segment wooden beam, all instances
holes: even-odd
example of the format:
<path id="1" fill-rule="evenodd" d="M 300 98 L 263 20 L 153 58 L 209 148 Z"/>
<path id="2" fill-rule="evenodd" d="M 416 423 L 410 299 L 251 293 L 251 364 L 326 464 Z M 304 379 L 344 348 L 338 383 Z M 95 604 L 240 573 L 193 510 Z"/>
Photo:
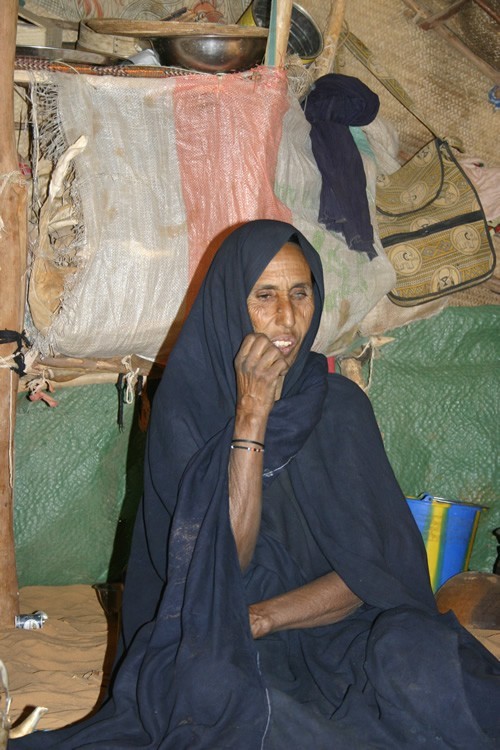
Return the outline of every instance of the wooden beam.
<path id="1" fill-rule="evenodd" d="M 424 30 L 430 29 L 454 16 L 469 0 L 457 0 L 452 5 L 441 11 L 435 14 L 428 16 L 420 21 L 417 20 L 417 24 Z M 500 24 L 500 16 L 490 4 L 484 0 L 474 0 L 474 2 L 498 24 Z"/>
<path id="2" fill-rule="evenodd" d="M 19 332 L 23 330 L 24 310 L 24 284 L 26 257 L 26 189 L 20 174 L 14 132 L 14 93 L 13 84 L 18 5 L 17 0 L 3 0 L 0 4 L 0 48 L 2 52 L 2 64 L 0 68 L 0 281 L 2 292 L 0 296 L 0 329 Z M 0 370 L 0 628 L 14 628 L 14 616 L 18 613 L 18 589 L 15 558 L 13 523 L 14 432 L 18 376 L 6 365 L 16 348 L 16 344 L 0 344 L 1 365 Z"/>
<path id="3" fill-rule="evenodd" d="M 334 65 L 338 44 L 344 21 L 346 8 L 346 0 L 331 0 L 330 11 L 326 24 L 323 49 L 321 53 L 313 64 L 313 76 L 315 80 L 322 76 L 333 72 Z"/>
<path id="4" fill-rule="evenodd" d="M 458 0 L 452 4 L 452 5 L 437 13 L 428 16 L 424 19 L 420 20 L 417 19 L 418 26 L 424 30 L 428 30 L 435 27 L 438 24 L 447 20 L 457 13 L 469 0 Z"/>
<path id="5" fill-rule="evenodd" d="M 286 58 L 291 24 L 292 5 L 293 6 L 292 0 L 277 0 L 277 18 L 276 41 L 276 67 L 284 68 Z"/>
<path id="6" fill-rule="evenodd" d="M 271 0 L 269 26 L 269 32 L 264 63 L 266 66 L 283 68 L 285 64 L 291 23 L 291 19 L 293 0 Z"/>
<path id="7" fill-rule="evenodd" d="M 494 8 L 490 4 L 490 3 L 485 0 L 474 0 L 475 3 L 485 12 L 498 24 L 500 24 L 500 14 L 496 12 Z"/>
<path id="8" fill-rule="evenodd" d="M 139 370 L 138 375 L 149 377 L 160 377 L 164 368 L 162 364 L 148 360 L 136 355 L 132 355 L 128 364 L 124 363 L 124 358 L 118 356 L 109 358 L 82 358 L 58 356 L 54 357 L 48 356 L 44 357 L 39 356 L 30 368 L 31 378 L 45 374 L 47 379 L 59 382 L 85 374 L 94 373 L 108 373 L 117 379 L 119 374 L 125 374 L 131 371 Z M 28 382 L 30 378 L 29 374 L 23 380 Z"/>
<path id="9" fill-rule="evenodd" d="M 448 28 L 444 22 L 433 27 L 432 31 L 443 38 L 476 66 L 482 74 L 489 78 L 496 84 L 500 84 L 500 72 L 494 68 L 477 55 Z M 428 8 L 419 0 L 403 0 L 404 4 L 406 5 L 417 14 L 418 19 L 427 20 L 431 15 Z"/>

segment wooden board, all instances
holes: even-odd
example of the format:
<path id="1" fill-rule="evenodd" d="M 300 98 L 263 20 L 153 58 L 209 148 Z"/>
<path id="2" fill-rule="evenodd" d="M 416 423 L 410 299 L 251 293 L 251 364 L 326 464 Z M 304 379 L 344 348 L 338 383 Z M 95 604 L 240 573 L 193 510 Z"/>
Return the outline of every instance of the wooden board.
<path id="1" fill-rule="evenodd" d="M 0 175 L 3 189 L 0 194 L 0 216 L 2 220 L 2 230 L 0 234 L 0 256 L 1 268 L 0 321 L 2 329 L 21 333 L 24 323 L 27 213 L 26 209 L 27 191 L 20 174 L 14 127 L 14 100 L 13 79 L 18 1 L 14 0 L 3 0 L 0 4 L 0 49 L 2 53 L 2 64 L 0 73 Z M 1 366 L 0 371 L 0 628 L 14 628 L 14 617 L 19 612 L 13 524 L 13 492 L 15 457 L 14 434 L 18 377 L 9 367 Z M 7 360 L 16 348 L 15 344 L 5 343 L 0 346 L 0 356 Z"/>
<path id="2" fill-rule="evenodd" d="M 16 46 L 16 57 L 30 57 L 50 61 L 64 61 L 70 63 L 80 63 L 94 65 L 115 65 L 119 63 L 122 58 L 110 55 L 104 55 L 91 51 L 66 48 L 57 48 L 45 46 Z"/>
<path id="3" fill-rule="evenodd" d="M 149 42 L 147 38 L 142 41 L 133 37 L 97 33 L 90 28 L 86 23 L 81 22 L 79 26 L 78 40 L 76 46 L 77 49 L 93 51 L 98 53 L 115 55 L 123 58 L 127 58 L 136 54 L 144 48 L 149 46 Z"/>
<path id="4" fill-rule="evenodd" d="M 170 21 L 140 21 L 129 19 L 87 19 L 85 24 L 97 33 L 114 35 L 139 37 L 164 37 L 168 36 L 205 35 L 251 37 L 268 37 L 268 29 L 255 26 L 227 25 L 212 23 L 194 23 Z"/>

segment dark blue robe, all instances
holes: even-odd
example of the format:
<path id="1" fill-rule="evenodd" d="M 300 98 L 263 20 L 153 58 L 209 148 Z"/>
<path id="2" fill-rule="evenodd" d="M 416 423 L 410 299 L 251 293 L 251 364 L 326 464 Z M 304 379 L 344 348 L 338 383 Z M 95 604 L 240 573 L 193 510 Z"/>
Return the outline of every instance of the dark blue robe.
<path id="1" fill-rule="evenodd" d="M 453 615 L 438 615 L 430 586 L 423 542 L 388 462 L 369 400 L 354 383 L 338 375 L 328 375 L 325 358 L 310 351 L 319 323 L 323 299 L 322 269 L 317 253 L 292 226 L 271 220 L 247 223 L 229 236 L 218 252 L 172 354 L 155 397 L 146 453 L 144 494 L 137 517 L 124 594 L 122 647 L 107 701 L 94 716 L 67 729 L 38 733 L 9 744 L 9 749 L 182 750 L 340 750 L 436 748 L 466 750 L 498 747 L 500 663 L 457 623 Z M 269 418 L 266 436 L 262 525 L 252 563 L 242 575 L 229 521 L 227 468 L 235 414 L 236 386 L 233 362 L 243 337 L 252 331 L 246 305 L 248 292 L 275 254 L 290 237 L 298 241 L 314 275 L 315 311 L 311 327 Z M 249 626 L 247 605 L 294 588 L 335 570 L 365 604 L 343 621 L 327 626 L 278 632 L 254 642 Z"/>

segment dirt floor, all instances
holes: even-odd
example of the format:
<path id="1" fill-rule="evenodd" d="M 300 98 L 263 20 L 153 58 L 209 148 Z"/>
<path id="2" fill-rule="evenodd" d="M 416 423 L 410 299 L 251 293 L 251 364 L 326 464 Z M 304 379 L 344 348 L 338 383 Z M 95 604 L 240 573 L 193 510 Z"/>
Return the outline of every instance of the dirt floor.
<path id="1" fill-rule="evenodd" d="M 14 629 L 0 634 L 0 656 L 8 670 L 10 691 L 12 699 L 11 718 L 14 722 L 24 717 L 33 707 L 44 706 L 49 709 L 38 725 L 38 729 L 49 729 L 64 726 L 85 717 L 97 706 L 104 692 L 113 658 L 116 623 L 107 619 L 93 589 L 85 584 L 59 587 L 26 587 L 20 591 L 21 613 L 43 610 L 49 618 L 40 630 L 26 630 Z M 500 631 L 472 630 L 473 634 L 500 659 Z"/>

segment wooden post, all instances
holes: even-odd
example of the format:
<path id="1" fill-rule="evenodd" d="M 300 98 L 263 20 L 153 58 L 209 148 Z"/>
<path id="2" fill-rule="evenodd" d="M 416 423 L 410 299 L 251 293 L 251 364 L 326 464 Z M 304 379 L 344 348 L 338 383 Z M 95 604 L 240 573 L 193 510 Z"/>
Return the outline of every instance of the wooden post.
<path id="1" fill-rule="evenodd" d="M 279 0 L 277 4 L 276 35 L 276 67 L 284 68 L 288 44 L 291 24 L 292 4 L 292 0 Z"/>
<path id="2" fill-rule="evenodd" d="M 477 55 L 443 22 L 431 27 L 432 30 L 446 40 L 451 46 L 455 47 L 462 56 L 473 62 L 482 74 L 492 80 L 494 84 L 500 85 L 500 74 L 497 69 Z M 418 25 L 422 26 L 422 22 L 432 16 L 427 6 L 419 0 L 402 0 L 410 9 L 416 13 L 419 20 Z M 481 7 L 484 9 L 484 2 Z"/>
<path id="3" fill-rule="evenodd" d="M 318 56 L 313 65 L 313 76 L 315 80 L 322 76 L 332 73 L 334 65 L 338 44 L 344 20 L 346 8 L 346 0 L 331 0 L 330 12 L 326 24 L 324 35 L 324 43 L 322 53 Z"/>
<path id="4" fill-rule="evenodd" d="M 0 330 L 22 332 L 24 316 L 26 249 L 26 188 L 20 176 L 14 131 L 14 94 L 13 85 L 18 4 L 16 0 L 1 0 L 0 5 L 0 48 L 2 55 L 2 63 L 0 67 L 0 321 Z M 18 593 L 13 526 L 14 426 L 18 376 L 8 367 L 0 366 L 0 628 L 14 628 L 14 617 L 18 612 Z M 16 344 L 1 344 L 0 349 L 0 364 L 5 365 L 16 348 Z"/>
<path id="5" fill-rule="evenodd" d="M 293 0 L 272 0 L 271 5 L 269 31 L 265 60 L 265 65 L 272 67 L 284 67 L 288 44 L 291 23 L 291 19 Z"/>

